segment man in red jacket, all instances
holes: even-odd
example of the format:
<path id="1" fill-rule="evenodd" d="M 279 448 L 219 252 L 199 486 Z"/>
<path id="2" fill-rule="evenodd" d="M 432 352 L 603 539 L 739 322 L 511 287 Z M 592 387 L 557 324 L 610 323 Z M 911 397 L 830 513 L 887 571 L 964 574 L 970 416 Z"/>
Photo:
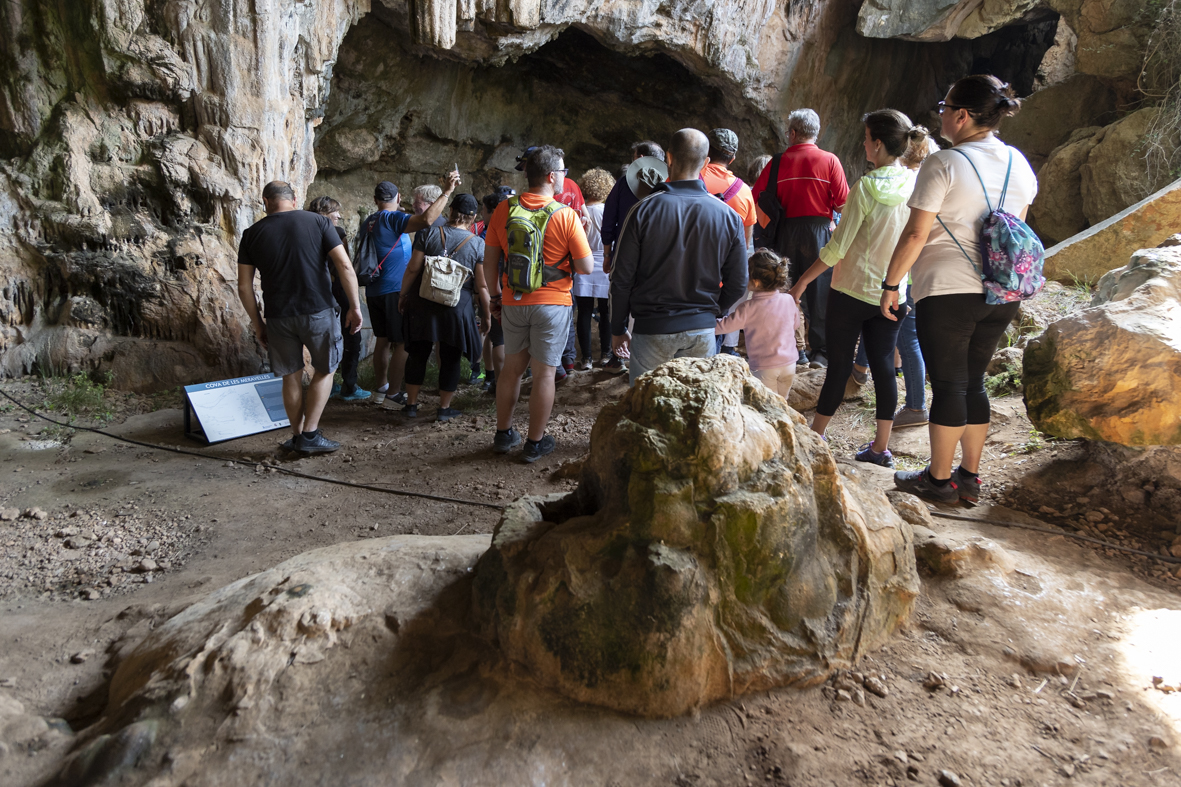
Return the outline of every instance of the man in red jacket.
<path id="1" fill-rule="evenodd" d="M 843 209 L 849 190 L 842 165 L 836 156 L 817 147 L 816 142 L 820 129 L 819 115 L 812 109 L 798 109 L 788 115 L 789 147 L 779 158 L 778 179 L 773 190 L 784 210 L 784 218 L 776 231 L 775 250 L 789 258 L 792 280 L 796 280 L 819 258 L 819 250 L 830 240 L 834 227 L 834 213 Z M 825 335 L 825 316 L 832 273 L 830 268 L 805 289 L 804 311 L 808 319 L 808 343 L 812 366 L 827 366 Z M 769 188 L 770 174 L 775 164 L 774 158 L 763 171 L 752 190 L 753 199 L 757 202 L 762 192 Z M 769 218 L 759 210 L 760 225 L 765 227 Z"/>

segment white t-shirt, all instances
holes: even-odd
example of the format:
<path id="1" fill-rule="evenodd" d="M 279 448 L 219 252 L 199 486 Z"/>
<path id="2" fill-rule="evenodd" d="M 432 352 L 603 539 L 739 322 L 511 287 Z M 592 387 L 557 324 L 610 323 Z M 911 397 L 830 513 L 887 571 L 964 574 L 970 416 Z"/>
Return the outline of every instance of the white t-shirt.
<path id="1" fill-rule="evenodd" d="M 919 171 L 914 191 L 908 203 L 909 208 L 936 213 L 955 237 L 950 237 L 938 221 L 934 222 L 928 239 L 911 271 L 913 297 L 917 301 L 930 296 L 967 293 L 984 293 L 984 288 L 978 272 L 982 266 L 979 238 L 991 202 L 992 209 L 998 208 L 1012 152 L 1012 165 L 1003 207 L 1007 212 L 1019 216 L 1032 201 L 1037 192 L 1037 179 L 1024 156 L 991 135 L 984 140 L 966 143 L 933 154 L 924 161 Z M 988 192 L 988 203 L 981 185 L 981 177 Z M 958 151 L 962 151 L 971 159 L 971 163 Z M 979 179 L 971 164 L 979 171 Z M 971 263 L 964 255 L 971 255 Z"/>

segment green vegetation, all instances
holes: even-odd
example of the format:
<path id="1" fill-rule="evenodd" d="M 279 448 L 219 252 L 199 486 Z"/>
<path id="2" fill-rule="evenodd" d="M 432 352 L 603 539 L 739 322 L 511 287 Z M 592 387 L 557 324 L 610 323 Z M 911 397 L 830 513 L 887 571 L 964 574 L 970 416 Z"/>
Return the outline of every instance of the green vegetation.
<path id="1" fill-rule="evenodd" d="M 45 393 L 44 408 L 50 411 L 66 415 L 71 423 L 79 417 L 84 416 L 100 421 L 110 421 L 113 415 L 106 403 L 106 393 L 112 379 L 112 374 L 108 372 L 102 375 L 81 373 L 68 377 L 48 377 L 42 383 Z"/>
<path id="2" fill-rule="evenodd" d="M 985 381 L 985 390 L 991 398 L 997 398 L 1021 391 L 1023 387 L 1022 378 L 1022 368 L 1016 364 L 1007 364 L 1001 373 L 987 377 Z"/>

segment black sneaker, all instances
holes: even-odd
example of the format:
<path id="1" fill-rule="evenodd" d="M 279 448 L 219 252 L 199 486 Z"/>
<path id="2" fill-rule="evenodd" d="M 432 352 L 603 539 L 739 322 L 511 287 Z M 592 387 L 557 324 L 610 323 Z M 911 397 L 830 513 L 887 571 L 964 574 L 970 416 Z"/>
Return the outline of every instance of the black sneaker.
<path id="1" fill-rule="evenodd" d="M 444 408 L 440 407 L 437 412 L 437 421 L 444 423 L 448 422 L 454 418 L 461 416 L 463 412 L 458 409 L 448 407 Z"/>
<path id="2" fill-rule="evenodd" d="M 523 452 L 524 461 L 528 463 L 532 463 L 553 452 L 556 446 L 556 440 L 550 435 L 547 434 L 539 441 L 526 440 Z"/>
<path id="3" fill-rule="evenodd" d="M 894 474 L 895 485 L 899 490 L 942 503 L 953 504 L 959 501 L 960 494 L 954 477 L 942 486 L 936 485 L 929 476 L 929 468 L 917 471 L 899 471 Z"/>
<path id="4" fill-rule="evenodd" d="M 827 368 L 828 364 L 827 358 L 823 353 L 817 352 L 812 355 L 808 365 L 811 369 Z"/>
<path id="5" fill-rule="evenodd" d="M 407 393 L 403 391 L 392 395 L 387 396 L 387 400 L 400 405 L 406 405 L 408 400 Z"/>
<path id="6" fill-rule="evenodd" d="M 418 404 L 405 404 L 400 412 L 406 417 L 411 418 L 416 418 L 418 413 Z"/>
<path id="7" fill-rule="evenodd" d="M 952 482 L 957 485 L 960 499 L 966 503 L 973 506 L 979 502 L 981 490 L 982 482 L 979 476 L 972 478 L 965 473 L 961 467 L 957 466 L 952 475 Z"/>
<path id="8" fill-rule="evenodd" d="M 296 450 L 295 443 L 295 438 L 293 437 L 281 443 L 280 448 L 282 450 L 292 452 Z"/>
<path id="9" fill-rule="evenodd" d="M 493 449 L 495 453 L 503 454 L 507 454 L 515 447 L 521 444 L 523 438 L 513 427 L 506 430 L 497 430 L 494 437 Z"/>
<path id="10" fill-rule="evenodd" d="M 321 430 L 317 430 L 312 438 L 307 438 L 302 434 L 294 438 L 294 448 L 301 453 L 310 455 L 330 453 L 340 449 L 341 443 L 325 438 Z"/>

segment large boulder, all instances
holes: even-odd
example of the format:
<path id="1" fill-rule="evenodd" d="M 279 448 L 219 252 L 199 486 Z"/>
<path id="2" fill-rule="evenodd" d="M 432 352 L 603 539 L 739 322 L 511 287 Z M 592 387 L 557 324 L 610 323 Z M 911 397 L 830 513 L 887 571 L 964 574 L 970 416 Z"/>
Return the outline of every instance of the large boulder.
<path id="1" fill-rule="evenodd" d="M 861 469 L 836 463 L 826 445 L 784 401 L 752 377 L 741 362 L 723 355 L 712 359 L 677 359 L 642 377 L 618 403 L 605 407 L 596 423 L 579 488 L 570 495 L 520 499 L 507 510 L 477 568 L 474 590 L 476 620 L 509 657 L 522 664 L 536 680 L 578 700 L 645 716 L 674 716 L 716 699 L 793 683 L 815 684 L 882 643 L 909 614 L 918 589 L 910 529 Z"/>
<path id="2" fill-rule="evenodd" d="M 1025 399 L 1031 421 L 1039 430 L 1059 437 L 1096 439 L 1130 446 L 1181 445 L 1181 247 L 1138 250 L 1125 267 L 1107 273 L 1100 281 L 1092 306 L 1053 324 L 1025 350 L 1023 374 Z"/>
<path id="3" fill-rule="evenodd" d="M 1130 256 L 1138 249 L 1156 247 L 1181 227 L 1181 180 L 1177 180 L 1154 194 L 1107 219 L 1079 232 L 1047 250 L 1044 273 L 1048 279 L 1066 282 L 1081 281 L 1096 282 L 1106 273 L 1116 267 L 1118 262 Z M 1046 225 L 1039 220 L 1035 228 L 1044 233 Z M 1043 215 L 1037 211 L 1039 203 L 1033 205 L 1036 217 Z"/>
<path id="4" fill-rule="evenodd" d="M 1039 90 L 1024 101 L 1021 111 L 1015 116 L 1003 122 L 1002 134 L 1006 142 L 1018 148 L 1032 161 L 1044 160 L 1054 149 L 1067 142 L 1074 129 L 1098 125 L 1110 119 L 1105 117 L 1115 110 L 1115 96 L 1112 90 L 1097 78 L 1082 74 L 1077 74 L 1062 82 Z"/>
<path id="5" fill-rule="evenodd" d="M 1156 119 L 1158 110 L 1152 106 L 1137 111 L 1106 127 L 1096 135 L 1096 143 L 1088 155 L 1087 160 L 1080 168 L 1083 211 L 1089 223 L 1096 224 L 1124 210 L 1167 185 L 1171 179 L 1167 172 L 1153 174 L 1149 172 L 1145 157 L 1146 149 L 1145 137 Z"/>
<path id="6" fill-rule="evenodd" d="M 1098 142 L 1098 135 L 1103 127 L 1088 127 L 1074 130 L 1063 144 L 1053 150 L 1037 173 L 1039 189 L 1029 211 L 1030 224 L 1048 244 L 1059 243 L 1087 229 L 1089 222 L 1083 208 L 1081 168 Z"/>

